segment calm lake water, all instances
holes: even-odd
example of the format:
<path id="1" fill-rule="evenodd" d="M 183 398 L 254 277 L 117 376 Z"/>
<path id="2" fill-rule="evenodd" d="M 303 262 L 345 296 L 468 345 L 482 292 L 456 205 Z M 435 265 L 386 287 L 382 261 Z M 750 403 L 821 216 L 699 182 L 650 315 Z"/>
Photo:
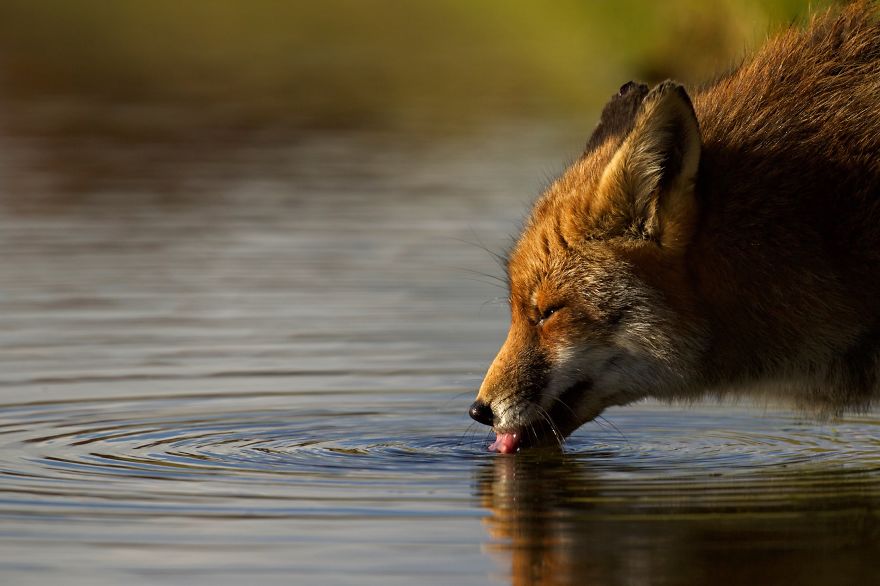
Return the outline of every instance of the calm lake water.
<path id="1" fill-rule="evenodd" d="M 53 138 L 5 138 L 0 166 L 0 578 L 4 584 L 273 584 L 876 584 L 880 544 L 880 416 L 865 415 L 821 423 L 779 409 L 708 405 L 687 408 L 645 404 L 609 411 L 606 423 L 587 425 L 569 441 L 564 454 L 500 456 L 485 452 L 489 437 L 465 415 L 482 374 L 503 339 L 508 322 L 503 290 L 493 278 L 501 271 L 482 247 L 503 251 L 529 201 L 580 145 L 569 133 L 513 128 L 484 137 L 416 146 L 391 137 L 348 135 L 270 144 L 218 144 L 188 148 Z"/>

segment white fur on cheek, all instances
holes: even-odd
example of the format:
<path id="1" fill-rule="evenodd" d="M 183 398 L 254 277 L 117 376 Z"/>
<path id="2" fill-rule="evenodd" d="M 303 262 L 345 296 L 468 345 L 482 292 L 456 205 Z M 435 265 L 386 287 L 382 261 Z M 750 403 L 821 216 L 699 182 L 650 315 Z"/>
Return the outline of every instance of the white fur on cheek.
<path id="1" fill-rule="evenodd" d="M 589 380 L 594 380 L 600 373 L 603 367 L 615 354 L 614 349 L 595 346 L 583 347 L 568 345 L 555 350 L 550 379 L 542 397 L 543 406 L 548 409 L 561 394 L 574 385 Z"/>

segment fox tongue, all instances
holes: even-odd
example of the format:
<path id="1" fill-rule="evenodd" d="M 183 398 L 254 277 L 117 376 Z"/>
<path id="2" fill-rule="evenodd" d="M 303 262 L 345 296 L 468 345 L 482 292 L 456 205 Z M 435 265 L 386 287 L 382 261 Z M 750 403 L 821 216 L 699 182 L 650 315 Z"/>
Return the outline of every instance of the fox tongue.
<path id="1" fill-rule="evenodd" d="M 497 452 L 505 454 L 515 453 L 519 449 L 520 438 L 518 433 L 514 432 L 515 433 L 497 433 L 495 441 L 488 447 L 489 451 Z"/>

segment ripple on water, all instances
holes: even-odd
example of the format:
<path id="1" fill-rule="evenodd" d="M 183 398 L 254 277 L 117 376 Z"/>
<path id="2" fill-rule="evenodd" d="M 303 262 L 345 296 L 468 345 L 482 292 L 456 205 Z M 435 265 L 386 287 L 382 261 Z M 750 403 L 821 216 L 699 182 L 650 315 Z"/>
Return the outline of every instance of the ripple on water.
<path id="1" fill-rule="evenodd" d="M 408 398 L 390 392 L 381 397 L 363 393 L 279 394 L 264 395 L 171 397 L 7 405 L 1 427 L 0 472 L 7 478 L 2 489 L 7 495 L 0 508 L 15 515 L 66 512 L 133 512 L 145 509 L 182 511 L 186 515 L 216 514 L 283 515 L 351 515 L 353 509 L 339 506 L 342 500 L 368 515 L 372 506 L 393 500 L 397 512 L 407 512 L 407 499 L 416 504 L 428 490 L 436 502 L 422 511 L 442 506 L 444 494 L 469 474 L 469 458 L 483 453 L 451 434 L 427 435 L 420 430 L 425 421 L 408 425 L 388 416 L 387 407 L 393 402 L 398 413 L 423 409 L 425 395 L 413 394 Z M 330 400 L 343 407 L 327 407 Z"/>
<path id="2" fill-rule="evenodd" d="M 474 466 L 493 466 L 503 480 L 505 462 L 517 461 L 521 477 L 531 461 L 541 471 L 563 462 L 565 473 L 601 490 L 582 498 L 638 500 L 642 509 L 686 502 L 687 511 L 733 507 L 765 508 L 787 499 L 821 497 L 833 483 L 835 499 L 849 491 L 878 495 L 877 472 L 880 468 L 879 420 L 858 416 L 823 425 L 802 421 L 784 414 L 733 408 L 706 408 L 684 411 L 647 404 L 614 411 L 607 420 L 590 425 L 570 439 L 562 458 L 543 452 L 507 458 L 486 453 L 484 430 L 466 426 L 457 400 L 446 392 L 409 393 L 339 392 L 145 397 L 6 405 L 1 426 L 0 474 L 5 476 L 0 512 L 11 515 L 178 513 L 183 515 L 322 516 L 389 514 L 431 514 L 451 508 L 473 511 L 461 480 L 473 475 Z"/>

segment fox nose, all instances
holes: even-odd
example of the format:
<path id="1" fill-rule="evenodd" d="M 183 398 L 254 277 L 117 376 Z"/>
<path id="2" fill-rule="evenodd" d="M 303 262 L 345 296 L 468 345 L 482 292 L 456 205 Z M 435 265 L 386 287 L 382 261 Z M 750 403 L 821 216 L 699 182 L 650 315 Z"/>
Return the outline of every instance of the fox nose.
<path id="1" fill-rule="evenodd" d="M 471 405 L 469 410 L 469 414 L 471 418 L 480 423 L 491 426 L 494 421 L 494 413 L 489 405 L 478 400 Z"/>

